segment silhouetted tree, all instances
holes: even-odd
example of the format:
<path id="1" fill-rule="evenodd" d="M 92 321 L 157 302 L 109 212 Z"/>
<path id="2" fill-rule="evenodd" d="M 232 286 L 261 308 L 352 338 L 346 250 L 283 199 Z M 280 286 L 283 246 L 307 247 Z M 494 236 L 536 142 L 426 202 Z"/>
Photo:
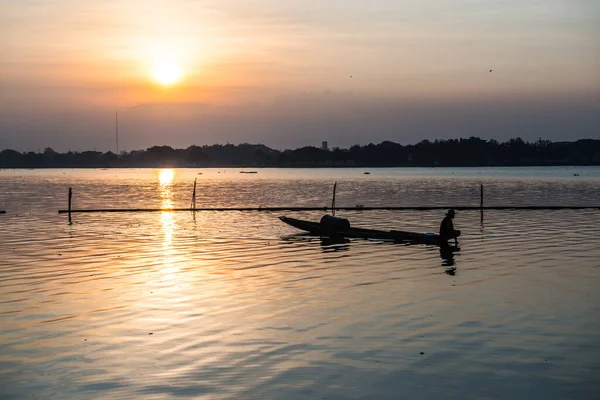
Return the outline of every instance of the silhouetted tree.
<path id="1" fill-rule="evenodd" d="M 186 149 L 174 149 L 169 146 L 154 146 L 147 149 L 123 152 L 118 156 L 111 152 L 104 153 L 93 151 L 59 153 L 48 147 L 41 153 L 30 152 L 22 153 L 8 148 L 0 152 L 0 168 L 108 167 L 115 167 L 248 166 L 314 167 L 335 166 L 462 166 L 509 165 L 575 165 L 600 164 L 600 140 L 585 139 L 574 142 L 562 142 L 554 143 L 540 138 L 531 144 L 517 137 L 501 143 L 494 139 L 486 140 L 475 137 L 466 138 L 430 141 L 425 139 L 416 144 L 404 146 L 387 140 L 379 144 L 354 145 L 347 149 L 335 147 L 328 151 L 312 146 L 291 150 L 277 151 L 260 144 L 220 145 L 191 146 Z"/>

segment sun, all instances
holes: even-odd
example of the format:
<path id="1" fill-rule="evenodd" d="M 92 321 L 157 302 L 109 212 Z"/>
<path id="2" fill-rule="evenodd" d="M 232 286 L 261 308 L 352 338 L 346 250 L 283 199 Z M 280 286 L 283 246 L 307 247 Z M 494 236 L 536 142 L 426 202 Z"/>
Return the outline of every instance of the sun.
<path id="1" fill-rule="evenodd" d="M 172 85 L 180 81 L 183 75 L 182 70 L 178 64 L 172 61 L 163 61 L 158 63 L 153 67 L 152 72 L 152 76 L 155 81 L 163 85 Z"/>

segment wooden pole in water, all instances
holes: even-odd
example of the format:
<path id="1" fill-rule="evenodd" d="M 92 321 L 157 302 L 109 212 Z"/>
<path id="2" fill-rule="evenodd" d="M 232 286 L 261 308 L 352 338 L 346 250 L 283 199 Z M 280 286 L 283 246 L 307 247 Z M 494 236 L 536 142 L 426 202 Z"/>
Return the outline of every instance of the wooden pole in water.
<path id="1" fill-rule="evenodd" d="M 197 178 L 195 178 L 194 183 L 192 198 L 190 208 L 193 210 L 197 209 L 196 208 L 196 194 Z"/>
<path id="2" fill-rule="evenodd" d="M 337 180 L 334 184 L 333 190 L 332 207 L 332 215 L 335 216 L 335 200 L 336 194 Z"/>
<path id="3" fill-rule="evenodd" d="M 480 187 L 480 208 L 483 213 L 484 205 L 484 191 L 483 184 L 481 184 Z"/>
<path id="4" fill-rule="evenodd" d="M 484 207 L 484 193 L 483 184 L 480 184 L 480 209 L 481 219 L 481 223 L 483 223 Z"/>
<path id="5" fill-rule="evenodd" d="M 72 193 L 72 189 L 73 188 L 69 187 L 68 196 L 68 213 L 69 223 L 71 223 L 71 215 Z"/>

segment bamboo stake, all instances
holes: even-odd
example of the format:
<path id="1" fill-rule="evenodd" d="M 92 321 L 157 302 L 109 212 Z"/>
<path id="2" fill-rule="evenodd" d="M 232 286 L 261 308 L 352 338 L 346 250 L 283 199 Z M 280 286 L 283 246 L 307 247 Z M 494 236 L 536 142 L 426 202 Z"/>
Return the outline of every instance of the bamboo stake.
<path id="1" fill-rule="evenodd" d="M 336 194 L 337 180 L 334 184 L 333 191 L 332 205 L 331 207 L 332 211 L 332 215 L 335 216 L 335 202 Z"/>
<path id="2" fill-rule="evenodd" d="M 480 187 L 480 208 L 481 220 L 481 224 L 483 224 L 484 214 L 484 193 L 483 184 L 481 184 Z"/>
<path id="3" fill-rule="evenodd" d="M 484 204 L 484 191 L 483 184 L 481 184 L 480 187 L 480 207 L 483 212 Z"/>
<path id="4" fill-rule="evenodd" d="M 197 178 L 195 178 L 194 183 L 192 198 L 190 206 L 190 210 L 192 210 L 192 211 L 196 209 L 196 194 Z"/>
<path id="5" fill-rule="evenodd" d="M 68 196 L 68 214 L 69 222 L 71 225 L 72 221 L 71 219 L 72 203 L 72 189 L 73 188 L 69 187 Z"/>

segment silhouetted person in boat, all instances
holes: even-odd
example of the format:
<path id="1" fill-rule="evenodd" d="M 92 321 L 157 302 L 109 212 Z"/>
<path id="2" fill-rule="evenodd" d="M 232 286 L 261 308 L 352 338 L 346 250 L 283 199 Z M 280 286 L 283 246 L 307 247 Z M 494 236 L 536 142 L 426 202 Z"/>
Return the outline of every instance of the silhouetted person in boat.
<path id="1" fill-rule="evenodd" d="M 439 233 L 442 244 L 446 245 L 448 240 L 453 239 L 455 240 L 455 245 L 459 244 L 457 243 L 457 237 L 460 236 L 460 231 L 454 229 L 453 220 L 455 213 L 454 209 L 449 209 L 445 217 L 441 223 L 440 227 L 440 231 Z"/>

